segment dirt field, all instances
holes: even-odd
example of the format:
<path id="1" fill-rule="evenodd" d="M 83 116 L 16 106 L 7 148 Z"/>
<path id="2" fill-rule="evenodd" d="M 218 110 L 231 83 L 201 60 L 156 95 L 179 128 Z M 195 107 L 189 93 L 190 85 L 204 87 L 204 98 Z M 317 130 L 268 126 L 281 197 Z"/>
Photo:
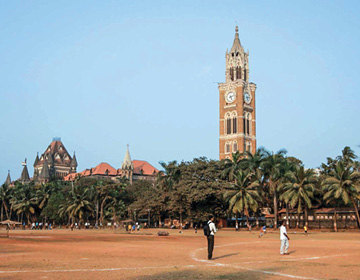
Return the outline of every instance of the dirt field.
<path id="1" fill-rule="evenodd" d="M 342 233 L 329 233 L 311 232 L 308 236 L 290 229 L 290 255 L 282 257 L 279 253 L 279 232 L 270 232 L 260 239 L 256 230 L 251 233 L 244 231 L 220 230 L 215 238 L 214 260 L 207 261 L 206 238 L 200 230 L 196 235 L 192 229 L 181 234 L 176 230 L 169 230 L 170 236 L 161 238 L 156 235 L 157 230 L 150 229 L 134 234 L 116 233 L 112 230 L 77 230 L 72 232 L 68 230 L 37 231 L 21 230 L 11 231 L 9 240 L 5 236 L 5 231 L 0 231 L 0 279 L 256 279 L 360 279 L 360 232 Z"/>

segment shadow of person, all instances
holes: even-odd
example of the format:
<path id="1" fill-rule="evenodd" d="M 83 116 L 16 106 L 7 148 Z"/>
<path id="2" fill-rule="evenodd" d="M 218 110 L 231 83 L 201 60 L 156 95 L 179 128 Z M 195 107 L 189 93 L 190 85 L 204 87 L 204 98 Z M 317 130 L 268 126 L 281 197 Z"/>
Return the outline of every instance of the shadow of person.
<path id="1" fill-rule="evenodd" d="M 293 250 L 288 252 L 290 254 L 294 254 L 296 251 L 297 250 Z"/>
<path id="2" fill-rule="evenodd" d="M 213 260 L 221 259 L 224 258 L 236 255 L 238 255 L 238 253 L 234 253 L 225 255 L 222 256 L 214 257 Z"/>

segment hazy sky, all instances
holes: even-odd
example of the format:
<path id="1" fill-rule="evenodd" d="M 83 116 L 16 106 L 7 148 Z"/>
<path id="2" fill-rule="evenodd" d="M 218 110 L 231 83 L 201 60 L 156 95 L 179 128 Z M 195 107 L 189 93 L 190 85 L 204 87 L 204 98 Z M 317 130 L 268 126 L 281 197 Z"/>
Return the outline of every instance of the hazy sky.
<path id="1" fill-rule="evenodd" d="M 70 154 L 76 151 L 80 171 L 106 161 L 116 168 L 120 168 L 128 143 L 132 158 L 146 160 L 157 167 L 159 161 L 188 160 L 202 156 L 218 159 L 218 94 L 217 82 L 225 81 L 225 50 L 231 48 L 237 21 L 242 46 L 250 52 L 250 81 L 257 83 L 257 144 L 273 151 L 286 148 L 289 155 L 301 158 L 307 167 L 317 167 L 329 156 L 333 157 L 339 154 L 344 146 L 349 145 L 360 155 L 359 104 L 360 28 L 359 1 L 168 1 L 3 1 L 0 5 L 0 122 L 1 126 L 0 149 L 0 182 L 4 182 L 9 168 L 13 180 L 19 178 L 24 158 L 28 159 L 31 176 L 36 152 L 43 153 L 53 137 L 60 136 Z"/>

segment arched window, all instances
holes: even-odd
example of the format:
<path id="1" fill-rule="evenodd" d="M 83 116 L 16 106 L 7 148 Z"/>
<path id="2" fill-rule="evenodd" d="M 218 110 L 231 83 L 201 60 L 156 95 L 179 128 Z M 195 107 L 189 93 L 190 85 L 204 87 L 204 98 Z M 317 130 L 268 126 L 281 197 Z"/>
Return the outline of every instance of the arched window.
<path id="1" fill-rule="evenodd" d="M 251 135 L 251 113 L 247 112 L 244 115 L 243 126 L 244 124 L 243 131 L 246 136 L 247 135 Z"/>
<path id="2" fill-rule="evenodd" d="M 236 134 L 237 132 L 237 115 L 236 111 L 234 112 L 233 112 L 231 117 L 232 119 L 232 133 Z"/>
<path id="3" fill-rule="evenodd" d="M 246 67 L 244 67 L 244 80 L 247 81 L 247 74 Z"/>
<path id="4" fill-rule="evenodd" d="M 234 69 L 232 66 L 230 69 L 230 78 L 233 82 L 234 80 Z"/>
<path id="5" fill-rule="evenodd" d="M 237 79 L 241 79 L 241 68 L 239 65 L 236 69 L 236 77 Z"/>
<path id="6" fill-rule="evenodd" d="M 238 151 L 238 148 L 237 141 L 234 141 L 233 144 L 233 151 L 234 153 Z"/>
<path id="7" fill-rule="evenodd" d="M 231 118 L 230 113 L 227 113 L 225 116 L 225 134 L 231 134 Z"/>
<path id="8" fill-rule="evenodd" d="M 230 153 L 230 143 L 228 142 L 226 142 L 225 147 L 225 153 L 228 154 Z"/>

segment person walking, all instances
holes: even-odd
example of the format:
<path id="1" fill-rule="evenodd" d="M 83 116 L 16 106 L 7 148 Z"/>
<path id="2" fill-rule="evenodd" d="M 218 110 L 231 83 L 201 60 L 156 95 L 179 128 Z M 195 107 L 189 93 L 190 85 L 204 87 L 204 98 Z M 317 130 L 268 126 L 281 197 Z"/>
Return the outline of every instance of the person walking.
<path id="1" fill-rule="evenodd" d="M 209 216 L 209 220 L 207 223 L 207 224 L 209 228 L 209 234 L 207 235 L 208 247 L 208 260 L 211 260 L 212 258 L 214 246 L 214 236 L 216 232 L 216 228 L 214 222 L 214 216 L 210 215 L 212 216 Z"/>
<path id="2" fill-rule="evenodd" d="M 287 234 L 286 227 L 284 225 L 284 221 L 281 221 L 280 224 L 281 224 L 280 229 L 280 239 L 281 243 L 280 252 L 281 255 L 289 255 L 288 251 L 289 245 L 289 241 L 290 239 Z"/>

